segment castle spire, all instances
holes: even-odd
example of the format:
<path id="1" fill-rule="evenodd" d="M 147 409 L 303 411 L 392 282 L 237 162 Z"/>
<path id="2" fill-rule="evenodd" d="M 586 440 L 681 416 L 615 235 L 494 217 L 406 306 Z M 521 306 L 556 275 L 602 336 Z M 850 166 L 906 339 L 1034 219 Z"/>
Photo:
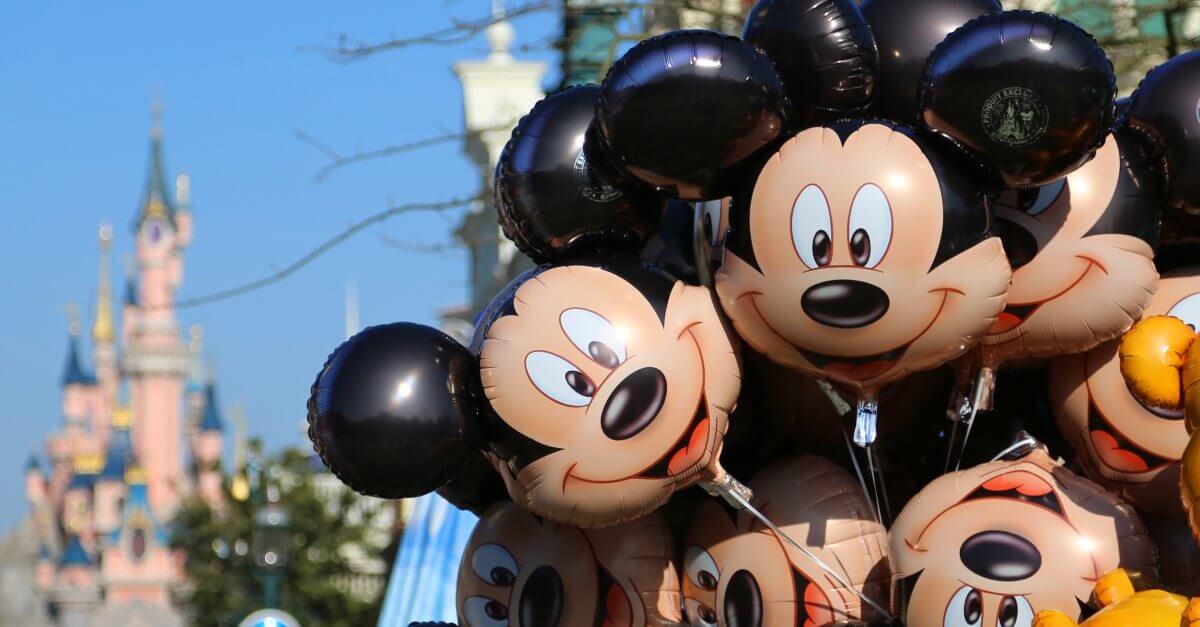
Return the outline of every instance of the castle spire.
<path id="1" fill-rule="evenodd" d="M 150 152 L 144 189 L 135 223 L 135 231 L 147 219 L 154 217 L 174 220 L 174 207 L 168 192 L 166 170 L 164 163 L 162 143 L 161 108 L 157 100 L 152 106 L 152 123 Z"/>
<path id="2" fill-rule="evenodd" d="M 63 386 L 76 384 L 81 385 L 91 385 L 95 383 L 94 377 L 85 371 L 79 356 L 78 337 L 80 330 L 77 307 L 73 303 L 68 305 L 67 309 L 69 320 L 68 326 L 69 338 L 68 351 L 61 382 Z"/>
<path id="3" fill-rule="evenodd" d="M 92 336 L 94 344 L 111 344 L 115 338 L 115 333 L 112 308 L 111 259 L 112 227 L 106 224 L 100 227 L 99 234 L 99 242 L 100 254 L 98 288 L 95 317 L 92 329 Z"/>

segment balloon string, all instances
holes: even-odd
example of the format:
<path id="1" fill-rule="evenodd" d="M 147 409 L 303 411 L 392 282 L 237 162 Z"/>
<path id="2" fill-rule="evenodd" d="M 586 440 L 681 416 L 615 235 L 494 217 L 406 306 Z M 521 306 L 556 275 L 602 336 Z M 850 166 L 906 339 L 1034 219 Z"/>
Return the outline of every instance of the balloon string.
<path id="1" fill-rule="evenodd" d="M 748 513 L 765 526 L 777 536 L 798 550 L 825 572 L 841 586 L 851 591 L 863 601 L 889 620 L 894 618 L 892 614 L 866 594 L 846 581 L 842 576 L 804 546 L 798 543 L 774 524 L 763 514 L 756 509 L 744 496 L 740 490 L 730 489 L 726 486 L 714 483 L 721 496 L 732 505 Z M 737 481 L 730 477 L 729 481 Z"/>
<path id="2" fill-rule="evenodd" d="M 961 448 L 955 466 L 955 472 L 959 471 L 978 411 L 986 394 L 992 393 L 988 386 L 994 386 L 993 371 L 986 366 L 981 368 L 974 388 L 974 392 L 971 404 L 971 411 L 969 416 Z"/>
<path id="3" fill-rule="evenodd" d="M 874 444 L 866 448 L 867 457 L 872 473 L 878 473 L 879 489 L 879 500 L 882 506 L 883 519 L 890 522 L 892 518 L 891 513 L 882 461 L 876 463 L 873 453 L 874 449 Z"/>
<path id="4" fill-rule="evenodd" d="M 1016 451 L 1026 446 L 1035 447 L 1039 444 L 1039 441 L 1031 435 L 1025 434 L 1024 437 L 1008 447 L 1004 449 L 990 460 L 991 462 L 995 462 Z"/>
<path id="5" fill-rule="evenodd" d="M 948 473 L 951 461 L 954 456 L 954 452 L 957 445 L 957 439 L 960 420 L 952 420 L 952 427 L 950 436 L 947 442 L 947 449 L 944 463 L 943 474 Z"/>
<path id="6" fill-rule="evenodd" d="M 845 443 L 856 475 L 863 493 L 864 498 L 866 498 L 877 523 L 883 525 L 881 515 L 875 501 L 872 497 L 871 491 L 867 485 L 854 449 L 851 443 L 851 439 L 843 424 L 842 429 Z"/>

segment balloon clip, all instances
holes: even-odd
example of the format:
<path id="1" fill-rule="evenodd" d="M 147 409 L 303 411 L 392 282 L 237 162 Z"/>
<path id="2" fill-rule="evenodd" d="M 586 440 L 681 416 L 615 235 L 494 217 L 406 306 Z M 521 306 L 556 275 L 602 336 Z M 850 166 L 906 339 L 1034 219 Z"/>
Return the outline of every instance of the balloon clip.
<path id="1" fill-rule="evenodd" d="M 864 448 L 873 444 L 877 438 L 878 401 L 873 397 L 861 398 L 857 402 L 853 440 L 856 445 Z"/>
<path id="2" fill-rule="evenodd" d="M 727 473 L 722 473 L 718 478 L 700 483 L 700 487 L 711 496 L 720 498 L 736 509 L 740 510 L 754 497 L 751 489 Z"/>
<path id="3" fill-rule="evenodd" d="M 992 410 L 994 405 L 994 394 L 996 383 L 996 374 L 994 369 L 988 366 L 980 367 L 973 392 L 973 403 L 975 412 L 980 410 L 987 411 Z"/>
<path id="4" fill-rule="evenodd" d="M 832 385 L 828 381 L 822 380 L 817 380 L 817 385 L 830 401 L 839 416 L 845 416 L 851 411 L 852 407 Z"/>

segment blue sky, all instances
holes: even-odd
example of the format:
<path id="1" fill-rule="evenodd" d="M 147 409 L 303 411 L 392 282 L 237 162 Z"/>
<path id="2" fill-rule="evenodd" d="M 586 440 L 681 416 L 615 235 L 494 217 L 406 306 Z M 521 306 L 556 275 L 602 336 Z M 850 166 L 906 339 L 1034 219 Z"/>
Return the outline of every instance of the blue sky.
<path id="1" fill-rule="evenodd" d="M 339 32 L 370 41 L 423 32 L 488 12 L 488 0 L 422 0 L 418 2 L 329 3 L 317 2 L 13 2 L 0 7 L 0 211 L 3 227 L 0 255 L 5 298 L 0 299 L 0 394 L 5 434 L 0 439 L 0 530 L 25 513 L 22 468 L 26 458 L 60 422 L 59 379 L 66 347 L 65 305 L 72 300 L 86 307 L 94 299 L 97 227 L 106 220 L 115 226 L 117 262 L 132 249 L 131 223 L 144 179 L 152 98 L 161 99 L 168 169 L 191 175 L 196 233 L 187 255 L 182 298 L 202 295 L 256 278 L 284 265 L 351 223 L 396 202 L 436 200 L 473 192 L 477 177 L 456 144 L 342 169 L 325 182 L 312 181 L 324 157 L 292 136 L 299 129 L 340 150 L 368 149 L 462 129 L 461 93 L 449 67 L 456 60 L 486 56 L 483 36 L 461 44 L 390 52 L 351 64 L 336 64 L 303 47 L 331 44 Z M 329 351 L 343 338 L 343 289 L 348 278 L 358 282 L 364 325 L 402 319 L 433 323 L 439 309 L 465 300 L 466 264 L 464 255 L 410 253 L 387 245 L 381 235 L 423 243 L 445 242 L 453 221 L 438 215 L 401 216 L 348 242 L 283 283 L 239 298 L 182 312 L 181 322 L 204 324 L 206 350 L 216 366 L 222 405 L 243 404 L 250 433 L 262 435 L 270 448 L 303 443 L 299 428 L 311 379 Z M 517 43 L 535 43 L 557 28 L 553 14 L 517 20 Z M 548 51 L 522 54 L 554 63 Z"/>

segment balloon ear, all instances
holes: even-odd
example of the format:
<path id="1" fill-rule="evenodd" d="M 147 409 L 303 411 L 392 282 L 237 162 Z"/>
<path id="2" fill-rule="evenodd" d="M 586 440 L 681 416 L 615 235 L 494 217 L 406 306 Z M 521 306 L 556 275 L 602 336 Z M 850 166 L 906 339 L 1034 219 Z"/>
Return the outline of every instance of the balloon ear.
<path id="1" fill-rule="evenodd" d="M 584 136 L 593 119 L 600 88 L 595 85 L 573 86 L 543 99 L 517 124 L 499 159 L 495 176 L 494 198 L 503 232 L 519 249 L 537 262 L 553 261 L 572 248 L 597 242 L 635 248 L 657 228 L 663 202 L 647 190 L 623 183 L 584 150 Z"/>
<path id="2" fill-rule="evenodd" d="M 1145 139 L 1164 176 L 1168 206 L 1200 216 L 1200 114 L 1200 52 L 1193 51 L 1175 57 L 1150 71 L 1133 94 L 1125 118 L 1128 128 Z"/>
<path id="3" fill-rule="evenodd" d="M 479 418 L 478 365 L 467 349 L 441 331 L 410 322 L 371 327 L 350 338 L 332 353 L 313 384 L 308 406 L 309 437 L 326 466 L 344 483 L 359 493 L 384 498 L 408 498 L 430 493 L 450 480 L 471 453 L 478 451 L 482 432 Z"/>
<path id="4" fill-rule="evenodd" d="M 926 65 L 921 95 L 922 125 L 969 151 L 1001 186 L 1012 188 L 1036 187 L 1058 180 L 1088 161 L 1103 143 L 1113 122 L 1116 84 L 1112 65 L 1093 37 L 1075 25 L 1050 14 L 1025 11 L 1010 11 L 978 17 L 947 36 L 932 53 Z"/>
<path id="5" fill-rule="evenodd" d="M 644 40 L 623 55 L 610 69 L 602 85 L 596 113 L 596 128 L 589 138 L 588 155 L 603 153 L 622 175 L 641 182 L 666 195 L 686 200 L 710 200 L 728 196 L 742 173 L 754 163 L 751 157 L 774 145 L 784 132 L 786 100 L 782 81 L 766 54 L 739 39 L 710 31 L 676 31 Z"/>
<path id="6" fill-rule="evenodd" d="M 766 52 L 777 68 L 786 86 L 793 126 L 814 121 L 832 121 L 844 116 L 864 114 L 875 98 L 879 63 L 875 40 L 856 0 L 759 0 L 749 12 L 743 31 L 744 41 Z M 924 15 L 924 11 L 912 11 L 907 13 Z"/>

